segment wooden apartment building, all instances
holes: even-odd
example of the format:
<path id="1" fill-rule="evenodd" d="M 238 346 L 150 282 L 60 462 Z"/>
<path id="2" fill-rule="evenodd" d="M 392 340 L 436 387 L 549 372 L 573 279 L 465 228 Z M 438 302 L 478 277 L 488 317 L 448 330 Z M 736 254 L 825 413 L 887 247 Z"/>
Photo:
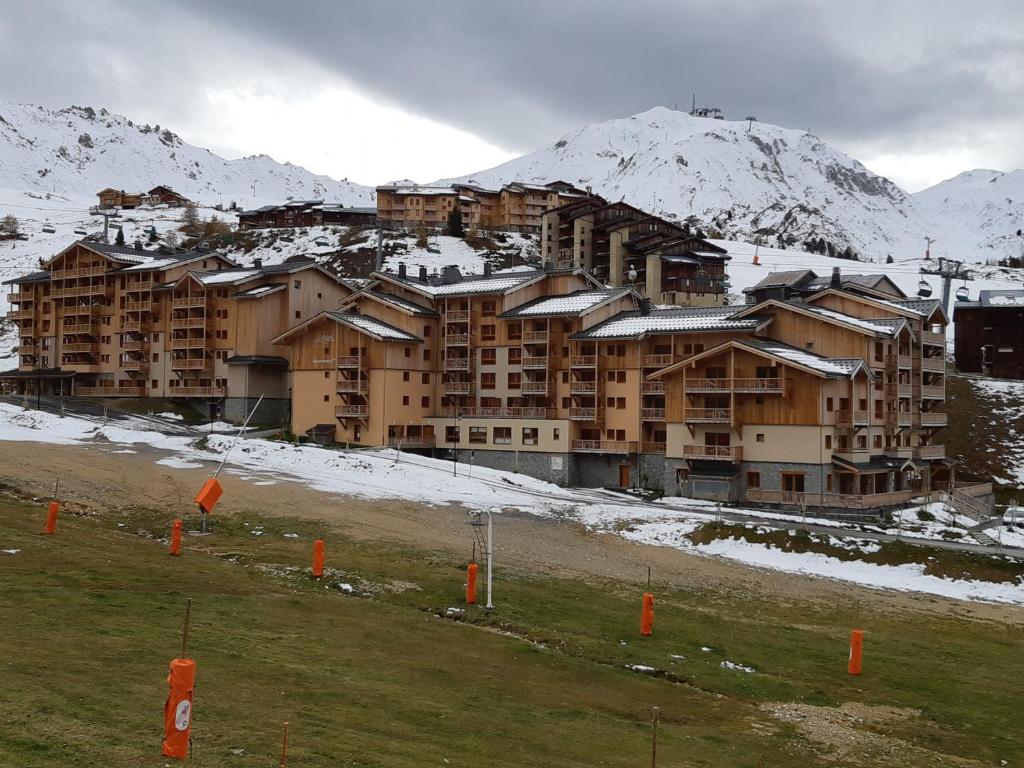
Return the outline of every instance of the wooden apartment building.
<path id="1" fill-rule="evenodd" d="M 695 497 L 819 507 L 875 508 L 902 503 L 952 476 L 937 434 L 945 424 L 945 316 L 938 301 L 922 301 L 836 279 L 805 300 L 770 301 L 739 307 L 658 308 L 630 286 L 607 287 L 583 268 L 547 266 L 546 270 L 503 272 L 465 278 L 452 268 L 439 277 L 382 272 L 334 311 L 323 312 L 276 339 L 290 349 L 294 388 L 293 429 L 344 442 L 422 449 L 497 468 L 511 469 L 566 485 L 643 486 Z"/>
<path id="2" fill-rule="evenodd" d="M 146 192 L 127 192 L 122 189 L 106 188 L 97 193 L 99 209 L 106 209 L 121 208 L 132 209 L 144 205 L 158 205 L 163 204 L 173 207 L 184 206 L 190 202 L 188 198 L 165 185 L 159 185 Z"/>
<path id="3" fill-rule="evenodd" d="M 239 230 L 267 228 L 289 228 L 331 225 L 345 225 L 370 226 L 376 224 L 376 209 L 364 207 L 346 207 L 339 203 L 328 203 L 322 200 L 310 200 L 306 201 L 291 201 L 278 205 L 270 205 L 237 213 Z"/>
<path id="4" fill-rule="evenodd" d="M 542 216 L 541 253 L 544 263 L 562 268 L 573 267 L 585 270 L 611 286 L 630 286 L 656 304 L 687 306 L 720 306 L 724 304 L 728 288 L 726 265 L 729 259 L 725 250 L 691 234 L 677 225 L 622 202 L 610 203 L 595 199 L 583 199 L 549 211 Z"/>
<path id="5" fill-rule="evenodd" d="M 0 375 L 0 381 L 8 390 L 90 397 L 148 397 L 197 398 L 222 403 L 226 417 L 237 416 L 261 394 L 266 396 L 261 416 L 269 421 L 286 418 L 289 402 L 288 362 L 270 341 L 287 327 L 336 304 L 353 289 L 309 260 L 297 259 L 271 266 L 240 267 L 219 254 L 205 251 L 158 252 L 85 240 L 72 244 L 42 264 L 42 270 L 4 283 L 13 286 L 8 317 L 19 326 L 18 368 Z"/>
<path id="6" fill-rule="evenodd" d="M 957 330 L 954 343 L 956 368 L 960 371 L 983 374 L 1001 378 L 1024 379 L 1024 290 L 981 290 L 977 301 L 957 301 L 953 309 Z"/>
<path id="7" fill-rule="evenodd" d="M 456 209 L 460 210 L 464 227 L 468 229 L 495 230 L 536 234 L 540 232 L 542 216 L 549 210 L 573 201 L 593 197 L 589 191 L 580 190 L 565 182 L 557 181 L 542 185 L 514 182 L 497 189 L 490 189 L 471 183 L 457 183 L 450 186 L 424 186 L 412 184 L 390 184 L 377 187 L 377 216 L 383 226 L 396 227 L 442 229 L 446 226 L 449 214 Z"/>

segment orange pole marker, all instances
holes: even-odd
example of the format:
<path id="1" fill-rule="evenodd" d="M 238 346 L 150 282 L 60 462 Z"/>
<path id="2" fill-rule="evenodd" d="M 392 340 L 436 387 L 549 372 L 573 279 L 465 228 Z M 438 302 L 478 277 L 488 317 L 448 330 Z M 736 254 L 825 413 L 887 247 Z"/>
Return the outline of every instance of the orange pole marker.
<path id="1" fill-rule="evenodd" d="M 218 481 L 215 477 L 209 477 L 195 497 L 194 501 L 207 515 L 211 512 L 224 491 Z"/>
<path id="2" fill-rule="evenodd" d="M 472 562 L 467 566 L 466 601 L 467 604 L 474 604 L 477 602 L 476 585 L 478 566 L 476 562 Z"/>
<path id="3" fill-rule="evenodd" d="M 641 623 L 641 636 L 649 636 L 652 634 L 654 621 L 654 594 L 647 592 L 643 593 Z"/>
<path id="4" fill-rule="evenodd" d="M 314 541 L 313 550 L 312 576 L 316 578 L 322 578 L 324 570 L 324 541 L 319 539 Z"/>
<path id="5" fill-rule="evenodd" d="M 184 759 L 188 757 L 189 740 L 192 718 L 192 705 L 196 666 L 194 660 L 181 658 L 170 661 L 170 673 L 167 679 L 170 690 L 166 701 L 164 714 L 165 726 L 162 756 Z"/>
<path id="6" fill-rule="evenodd" d="M 182 522 L 180 519 L 173 522 L 169 551 L 171 555 L 176 556 L 180 555 Z"/>
<path id="7" fill-rule="evenodd" d="M 44 529 L 44 534 L 54 534 L 56 530 L 56 526 L 59 509 L 59 501 L 54 500 L 49 503 L 47 518 Z"/>
<path id="8" fill-rule="evenodd" d="M 753 258 L 752 263 L 754 265 L 759 265 L 759 257 L 756 253 Z"/>
<path id="9" fill-rule="evenodd" d="M 862 670 L 862 662 L 863 630 L 855 629 L 851 631 L 850 642 L 850 651 L 848 665 L 848 674 L 853 675 L 860 675 Z"/>

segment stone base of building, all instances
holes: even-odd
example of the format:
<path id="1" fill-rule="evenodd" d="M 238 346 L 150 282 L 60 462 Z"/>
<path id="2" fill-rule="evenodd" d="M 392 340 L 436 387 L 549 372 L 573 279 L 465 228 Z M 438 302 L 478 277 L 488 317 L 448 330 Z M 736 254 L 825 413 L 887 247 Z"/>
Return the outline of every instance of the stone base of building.
<path id="1" fill-rule="evenodd" d="M 252 419 L 252 425 L 262 425 L 287 427 L 290 419 L 290 400 L 286 398 L 270 398 L 264 397 Z M 226 397 L 223 402 L 222 418 L 226 421 L 238 424 L 243 423 L 260 398 Z"/>

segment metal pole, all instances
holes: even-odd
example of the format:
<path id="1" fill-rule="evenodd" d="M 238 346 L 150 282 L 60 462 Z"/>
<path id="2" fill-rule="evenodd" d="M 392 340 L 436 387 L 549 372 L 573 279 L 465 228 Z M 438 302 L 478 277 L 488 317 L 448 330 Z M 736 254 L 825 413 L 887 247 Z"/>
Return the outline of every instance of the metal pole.
<path id="1" fill-rule="evenodd" d="M 282 750 L 280 761 L 280 768 L 285 768 L 287 761 L 288 731 L 288 721 L 284 721 L 284 728 Z"/>
<path id="2" fill-rule="evenodd" d="M 493 554 L 493 520 L 491 510 L 486 510 L 488 521 L 487 561 L 487 602 L 486 607 L 489 611 L 493 609 L 492 590 Z"/>
<path id="3" fill-rule="evenodd" d="M 223 468 L 230 453 L 241 438 L 249 422 L 261 403 L 264 396 L 261 394 L 256 404 L 245 420 L 235 440 L 226 452 L 217 470 L 213 476 L 214 478 L 218 477 Z"/>
<path id="4" fill-rule="evenodd" d="M 660 716 L 660 711 L 658 707 L 653 707 L 652 714 L 652 738 L 651 761 L 651 768 L 656 768 L 657 744 L 657 729 Z"/>
<path id="5" fill-rule="evenodd" d="M 188 638 L 190 620 L 191 598 L 186 599 L 186 607 L 183 630 L 182 639 L 181 654 L 179 658 L 186 659 L 186 650 Z"/>

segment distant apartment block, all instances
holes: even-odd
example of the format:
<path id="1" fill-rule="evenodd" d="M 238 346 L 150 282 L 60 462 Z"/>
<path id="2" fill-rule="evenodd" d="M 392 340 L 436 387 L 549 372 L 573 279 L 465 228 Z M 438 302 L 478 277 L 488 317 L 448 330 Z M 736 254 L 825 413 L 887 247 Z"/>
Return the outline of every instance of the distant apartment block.
<path id="1" fill-rule="evenodd" d="M 322 200 L 307 200 L 303 201 L 291 201 L 278 205 L 270 205 L 237 213 L 239 230 L 267 228 L 288 228 L 333 225 L 352 226 L 373 226 L 376 222 L 377 210 L 371 207 L 347 207 L 339 203 L 329 203 Z"/>
<path id="2" fill-rule="evenodd" d="M 960 371 L 983 374 L 1001 378 L 1024 379 L 1024 290 L 981 290 L 977 301 L 957 301 L 954 307 L 956 330 L 954 346 L 956 367 Z"/>

